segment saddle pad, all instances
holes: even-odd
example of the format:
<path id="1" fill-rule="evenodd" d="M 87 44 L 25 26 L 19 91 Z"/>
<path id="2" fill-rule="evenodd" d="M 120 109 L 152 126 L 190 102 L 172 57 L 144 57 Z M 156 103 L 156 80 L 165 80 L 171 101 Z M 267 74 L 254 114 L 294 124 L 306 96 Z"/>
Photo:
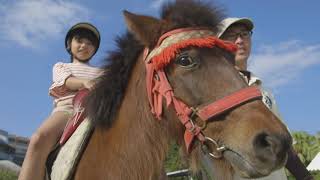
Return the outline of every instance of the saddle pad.
<path id="1" fill-rule="evenodd" d="M 73 103 L 74 109 L 73 115 L 66 126 L 59 142 L 61 146 L 62 145 L 71 137 L 71 136 L 85 118 L 86 117 L 86 113 L 84 105 L 82 102 L 83 102 L 85 97 L 89 94 L 89 90 L 87 89 L 83 89 L 79 91 L 73 99 Z"/>
<path id="2" fill-rule="evenodd" d="M 79 126 L 69 139 L 60 150 L 54 163 L 53 162 L 52 171 L 50 177 L 51 180 L 68 180 L 72 179 L 72 176 L 74 171 L 83 151 L 86 146 L 87 143 L 86 143 L 90 136 L 90 133 L 92 129 L 92 124 L 91 122 L 87 117 Z"/>

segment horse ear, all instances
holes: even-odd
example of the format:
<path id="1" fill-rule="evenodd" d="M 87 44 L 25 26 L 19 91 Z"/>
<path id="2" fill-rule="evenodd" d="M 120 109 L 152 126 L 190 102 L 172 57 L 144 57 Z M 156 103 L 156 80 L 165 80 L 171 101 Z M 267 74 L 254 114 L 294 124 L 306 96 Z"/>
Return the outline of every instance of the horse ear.
<path id="1" fill-rule="evenodd" d="M 150 47 L 154 45 L 159 37 L 161 32 L 161 24 L 162 24 L 160 20 L 153 17 L 141 15 L 134 14 L 125 10 L 123 12 L 127 26 L 130 32 L 134 34 L 137 39 L 138 40 L 144 45 L 148 47 Z"/>

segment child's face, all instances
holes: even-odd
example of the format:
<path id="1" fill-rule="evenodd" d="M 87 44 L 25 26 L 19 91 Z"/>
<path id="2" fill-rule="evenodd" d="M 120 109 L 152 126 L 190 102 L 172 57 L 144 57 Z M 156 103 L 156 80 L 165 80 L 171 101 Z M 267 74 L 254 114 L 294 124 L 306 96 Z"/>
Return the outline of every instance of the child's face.
<path id="1" fill-rule="evenodd" d="M 94 53 L 96 48 L 89 39 L 85 38 L 77 38 L 73 37 L 71 43 L 71 52 L 74 58 L 80 61 L 85 61 L 91 58 Z"/>

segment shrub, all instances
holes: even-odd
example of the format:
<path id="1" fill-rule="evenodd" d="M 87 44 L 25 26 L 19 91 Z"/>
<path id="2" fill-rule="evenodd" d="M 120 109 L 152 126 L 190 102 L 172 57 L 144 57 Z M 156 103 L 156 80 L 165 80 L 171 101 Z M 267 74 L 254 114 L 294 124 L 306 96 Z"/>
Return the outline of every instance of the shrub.
<path id="1" fill-rule="evenodd" d="M 0 169 L 0 180 L 17 180 L 18 178 L 18 176 L 13 172 L 6 170 Z"/>

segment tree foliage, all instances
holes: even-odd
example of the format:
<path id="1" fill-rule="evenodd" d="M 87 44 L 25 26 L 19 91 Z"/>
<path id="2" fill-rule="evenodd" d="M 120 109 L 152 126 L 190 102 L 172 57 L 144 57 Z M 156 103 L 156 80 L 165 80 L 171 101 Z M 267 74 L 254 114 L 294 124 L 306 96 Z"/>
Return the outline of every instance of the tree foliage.
<path id="1" fill-rule="evenodd" d="M 296 131 L 298 132 L 293 132 L 292 134 L 294 141 L 293 147 L 298 154 L 298 155 L 301 160 L 306 166 L 310 163 L 320 150 L 320 132 L 319 132 L 315 135 L 314 136 L 302 131 Z"/>
<path id="2" fill-rule="evenodd" d="M 18 176 L 13 172 L 7 170 L 1 169 L 0 170 L 0 180 L 17 180 L 18 178 Z"/>

